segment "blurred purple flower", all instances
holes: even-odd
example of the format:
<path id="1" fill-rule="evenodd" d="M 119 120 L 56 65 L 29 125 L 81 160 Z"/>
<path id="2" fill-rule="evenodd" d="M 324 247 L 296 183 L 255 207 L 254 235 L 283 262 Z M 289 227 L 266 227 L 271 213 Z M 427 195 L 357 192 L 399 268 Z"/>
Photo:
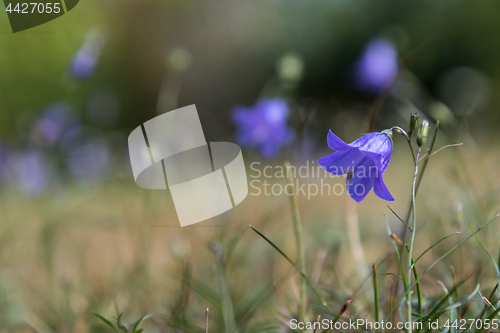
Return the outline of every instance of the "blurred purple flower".
<path id="1" fill-rule="evenodd" d="M 287 122 L 289 114 L 289 108 L 286 102 L 281 99 L 263 99 L 258 101 L 256 105 L 252 107 L 245 107 L 239 106 L 233 109 L 232 114 L 232 119 L 237 128 L 236 135 L 236 140 L 238 144 L 245 148 L 256 148 L 263 157 L 270 159 L 277 156 L 281 146 L 291 141 L 293 137 L 293 131 L 287 126 Z"/>
<path id="2" fill-rule="evenodd" d="M 365 135 L 350 144 L 347 144 L 339 138 L 330 130 L 327 138 L 328 146 L 336 152 L 319 159 L 318 162 L 325 170 L 335 175 L 340 175 L 347 174 L 346 186 L 351 197 L 358 202 L 362 201 L 373 188 L 376 195 L 382 199 L 389 201 L 395 200 L 384 183 L 383 176 L 389 164 L 392 151 L 392 130 L 386 130 L 382 132 L 376 132 Z"/>
<path id="3" fill-rule="evenodd" d="M 106 174 L 109 169 L 110 157 L 110 153 L 106 144 L 99 140 L 95 139 L 90 139 L 85 142 L 81 143 L 70 149 L 66 159 L 67 165 L 69 170 L 72 175 L 84 181 L 95 181 L 101 179 Z"/>
<path id="4" fill-rule="evenodd" d="M 70 113 L 70 106 L 64 103 L 54 103 L 45 108 L 35 125 L 35 138 L 43 145 L 53 146 L 59 143 L 67 143 L 76 137 L 80 131 L 80 123 L 78 118 Z"/>
<path id="5" fill-rule="evenodd" d="M 13 156 L 9 160 L 15 183 L 19 188 L 22 191 L 28 194 L 35 195 L 41 194 L 48 184 L 49 178 L 49 167 L 43 154 L 39 151 L 31 149 L 24 151 Z"/>
<path id="6" fill-rule="evenodd" d="M 385 38 L 376 38 L 369 43 L 365 48 L 361 56 L 354 65 L 354 77 L 353 77 L 356 88 L 367 93 L 372 94 L 389 85 L 397 74 L 399 69 L 397 50 L 391 41 Z"/>
<path id="7" fill-rule="evenodd" d="M 2 180 L 4 176 L 6 168 L 7 158 L 7 149 L 0 141 L 0 180 Z"/>
<path id="8" fill-rule="evenodd" d="M 94 73 L 101 50 L 105 43 L 103 35 L 99 32 L 95 30 L 91 30 L 86 36 L 84 42 L 75 54 L 72 59 L 70 63 L 70 72 L 73 77 L 78 80 L 83 80 L 88 78 Z"/>

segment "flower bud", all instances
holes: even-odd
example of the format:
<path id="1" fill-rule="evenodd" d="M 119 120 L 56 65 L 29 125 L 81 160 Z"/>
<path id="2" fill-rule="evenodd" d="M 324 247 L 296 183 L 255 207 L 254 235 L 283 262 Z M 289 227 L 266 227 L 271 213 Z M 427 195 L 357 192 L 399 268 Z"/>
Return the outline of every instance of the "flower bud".
<path id="1" fill-rule="evenodd" d="M 412 115 L 411 116 L 409 124 L 410 131 L 412 131 L 416 129 L 418 125 L 418 123 L 419 115 L 418 117 L 416 113 Z"/>
<path id="2" fill-rule="evenodd" d="M 182 72 L 188 69 L 190 66 L 192 62 L 192 57 L 190 53 L 185 49 L 181 48 L 177 48 L 170 52 L 170 53 L 167 59 L 167 65 L 177 71 Z"/>
<path id="3" fill-rule="evenodd" d="M 429 123 L 427 120 L 423 120 L 421 123 L 419 131 L 417 137 L 417 143 L 420 147 L 424 145 L 426 142 L 429 130 Z"/>
<path id="4" fill-rule="evenodd" d="M 280 79 L 286 82 L 293 83 L 299 82 L 302 77 L 303 73 L 303 67 L 304 67 L 302 59 L 296 54 L 291 53 L 285 55 L 278 61 L 277 68 L 278 75 Z"/>

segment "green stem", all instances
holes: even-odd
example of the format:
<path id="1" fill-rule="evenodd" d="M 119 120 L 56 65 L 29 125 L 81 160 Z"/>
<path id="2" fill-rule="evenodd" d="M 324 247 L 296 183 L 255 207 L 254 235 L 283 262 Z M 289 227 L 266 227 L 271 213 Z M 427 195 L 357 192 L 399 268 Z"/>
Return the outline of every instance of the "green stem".
<path id="1" fill-rule="evenodd" d="M 439 263 L 443 260 L 454 251 L 471 238 L 485 228 L 499 217 L 500 217 L 500 213 L 489 220 L 483 225 L 476 230 L 475 232 L 468 236 L 436 260 L 420 275 L 417 281 L 409 287 L 410 290 L 433 268 Z M 395 306 L 388 313 L 386 321 L 387 321 L 395 310 L 397 306 Z M 406 296 L 401 297 L 397 303 L 399 303 Z"/>
<path id="2" fill-rule="evenodd" d="M 439 121 L 437 121 L 432 143 L 430 149 L 426 158 L 423 165 L 420 175 L 417 182 L 416 178 L 418 170 L 418 159 L 420 152 L 420 147 L 416 158 L 412 146 L 409 136 L 403 131 L 405 136 L 406 137 L 415 162 L 416 169 L 415 171 L 412 190 L 412 198 L 408 212 L 405 220 L 408 222 L 412 214 L 412 212 L 415 213 L 415 209 L 414 205 L 417 192 L 427 166 L 430 157 L 434 149 L 439 127 Z M 412 243 L 410 257 L 408 262 L 410 263 L 413 250 L 413 243 L 415 231 L 413 225 L 411 229 L 412 235 Z M 405 242 L 407 230 L 408 229 L 404 228 L 402 236 L 402 241 Z M 411 286 L 411 274 L 408 274 L 408 279 L 410 282 L 407 286 Z M 396 293 L 397 287 L 397 282 L 394 292 Z M 411 312 L 410 310 L 408 316 L 411 316 Z M 411 302 L 410 303 L 409 307 L 411 311 Z M 415 221 L 415 216 L 413 216 L 413 221 Z M 401 130 L 398 126 L 397 129 Z M 407 289 L 407 295 L 409 292 Z M 409 299 L 411 300 L 411 294 Z M 401 251 L 403 246 L 401 246 Z"/>
<path id="3" fill-rule="evenodd" d="M 415 265 L 415 262 L 412 257 L 412 264 L 411 269 L 413 269 L 415 279 L 416 283 L 416 287 L 418 300 L 418 313 L 421 317 L 422 315 L 422 303 L 421 288 L 417 269 Z M 409 254 L 409 249 L 406 245 L 408 252 Z"/>
<path id="4" fill-rule="evenodd" d="M 376 322 L 380 322 L 379 300 L 378 293 L 378 284 L 377 267 L 375 263 L 373 265 L 373 276 L 374 294 L 375 314 L 375 320 Z"/>
<path id="5" fill-rule="evenodd" d="M 435 131 L 429 152 L 425 158 L 417 183 L 415 191 L 415 195 L 416 195 L 420 186 L 423 176 L 428 164 L 429 159 L 433 152 L 438 132 L 439 128 L 439 121 L 437 121 Z M 406 221 L 409 221 L 413 208 L 413 199 L 410 203 L 410 206 L 406 217 Z M 406 228 L 403 232 L 402 240 L 404 241 L 406 238 Z M 411 147 L 411 143 L 410 141 L 410 145 Z M 412 151 L 413 153 L 413 148 Z"/>
<path id="6" fill-rule="evenodd" d="M 209 316 L 209 308 L 207 308 L 206 311 L 206 316 L 205 329 L 205 333 L 208 333 Z"/>
<path id="7" fill-rule="evenodd" d="M 287 170 L 288 182 L 293 190 L 290 196 L 290 200 L 292 211 L 292 215 L 295 235 L 296 239 L 296 243 L 298 254 L 298 265 L 300 269 L 301 275 L 305 277 L 305 253 L 303 244 L 302 231 L 302 227 L 295 190 L 293 174 L 289 172 L 290 168 L 290 163 L 285 161 L 285 169 Z M 299 305 L 299 319 L 304 322 L 306 321 L 306 297 L 307 285 L 306 280 L 302 276 L 300 286 Z"/>
<path id="8" fill-rule="evenodd" d="M 420 283 L 420 280 L 416 285 L 418 301 L 418 313 L 421 317 L 423 313 L 422 298 Z M 418 273 L 416 267 L 413 268 L 414 272 L 414 276 L 416 281 L 418 281 Z"/>
<path id="9" fill-rule="evenodd" d="M 412 258 L 416 228 L 416 201 L 415 203 L 416 195 L 416 186 L 418 171 L 418 161 L 421 150 L 421 147 L 419 147 L 416 155 L 415 164 L 415 170 L 413 179 L 412 190 L 412 204 L 413 208 L 412 221 L 412 231 L 410 241 L 409 251 L 408 258 L 408 264 L 407 285 L 411 286 L 412 264 L 413 256 Z M 412 323 L 411 288 L 408 288 L 406 300 L 407 304 L 407 311 L 408 323 L 409 327 L 408 329 L 408 333 L 412 333 Z"/>

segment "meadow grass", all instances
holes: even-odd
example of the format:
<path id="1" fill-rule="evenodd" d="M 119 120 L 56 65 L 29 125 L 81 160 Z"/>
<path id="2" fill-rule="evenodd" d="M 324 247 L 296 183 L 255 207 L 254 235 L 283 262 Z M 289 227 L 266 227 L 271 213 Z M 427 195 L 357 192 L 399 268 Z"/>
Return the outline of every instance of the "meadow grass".
<path id="1" fill-rule="evenodd" d="M 378 318 L 395 323 L 406 319 L 407 314 L 404 306 L 405 284 L 400 283 L 401 266 L 408 280 L 405 264 L 408 251 L 388 235 L 393 232 L 402 239 L 403 230 L 408 229 L 400 220 L 408 212 L 412 174 L 411 158 L 402 142 L 396 142 L 395 153 L 386 177 L 389 188 L 397 200 L 389 206 L 372 194 L 352 210 L 349 196 L 297 197 L 297 208 L 301 218 L 304 253 L 304 276 L 308 278 L 305 299 L 301 298 L 301 278 L 296 239 L 290 202 L 286 196 L 249 196 L 241 205 L 219 217 L 190 227 L 180 228 L 168 192 L 140 190 L 127 177 L 108 180 L 102 187 L 74 188 L 49 193 L 37 198 L 29 198 L 10 189 L 3 189 L 1 204 L 0 318 L 0 332 L 112 332 L 92 311 L 109 319 L 123 312 L 122 318 L 128 325 L 146 312 L 153 316 L 140 324 L 145 332 L 205 332 L 206 308 L 210 311 L 208 332 L 248 332 L 287 331 L 291 318 L 299 318 L 301 310 L 308 321 L 327 318 L 340 321 L 362 318 L 373 322 Z M 412 309 L 414 321 L 483 318 L 495 318 L 494 309 L 498 308 L 498 291 L 493 292 L 498 280 L 498 221 L 480 229 L 499 212 L 497 171 L 498 159 L 494 146 L 476 150 L 465 141 L 464 147 L 448 148 L 431 158 L 417 195 L 418 227 L 413 250 L 415 266 L 409 286 L 414 287 Z M 360 248 L 353 248 L 346 221 L 358 220 Z M 268 241 L 249 228 L 250 223 Z M 448 143 L 438 138 L 437 148 Z M 333 183 L 342 183 L 344 179 L 329 179 Z M 376 263 L 377 280 L 372 278 Z M 362 252 L 362 258 L 356 257 L 355 251 Z"/>

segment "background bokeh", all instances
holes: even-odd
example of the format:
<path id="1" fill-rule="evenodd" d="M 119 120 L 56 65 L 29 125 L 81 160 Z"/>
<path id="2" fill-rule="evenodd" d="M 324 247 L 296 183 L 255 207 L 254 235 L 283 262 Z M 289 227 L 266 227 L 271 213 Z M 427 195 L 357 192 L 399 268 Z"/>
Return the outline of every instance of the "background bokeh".
<path id="1" fill-rule="evenodd" d="M 70 13 L 36 28 L 12 34 L 5 11 L 0 14 L 0 310 L 0 332 L 105 332 L 105 328 L 89 311 L 112 317 L 115 302 L 129 322 L 146 311 L 154 315 L 145 322 L 146 332 L 201 331 L 206 307 L 212 308 L 212 332 L 222 332 L 227 324 L 209 299 L 221 293 L 217 264 L 223 267 L 240 331 L 286 331 L 285 321 L 296 314 L 297 278 L 288 264 L 248 228 L 248 223 L 257 226 L 293 257 L 295 252 L 289 203 L 287 196 L 250 196 L 239 207 L 212 220 L 181 230 L 168 191 L 146 191 L 134 185 L 127 150 L 127 138 L 130 131 L 158 114 L 195 103 L 208 141 L 238 141 L 235 109 L 254 106 L 263 98 L 282 98 L 289 106 L 287 125 L 296 136 L 283 141 L 276 156 L 261 156 L 258 149 L 244 149 L 245 162 L 259 161 L 264 165 L 281 165 L 285 159 L 298 166 L 329 153 L 325 138 L 329 128 L 348 143 L 366 132 L 374 101 L 384 95 L 373 129 L 377 131 L 397 125 L 406 129 L 410 115 L 415 112 L 432 122 L 431 136 L 437 119 L 441 122 L 437 147 L 463 141 L 463 147 L 448 148 L 432 159 L 419 195 L 419 207 L 422 229 L 416 248 L 422 250 L 451 231 L 469 232 L 469 221 L 477 228 L 498 211 L 498 149 L 500 60 L 500 3 L 495 1 L 425 0 L 419 2 L 328 0 L 309 1 L 295 0 L 183 0 L 83 0 Z M 371 194 L 358 206 L 346 194 L 337 196 L 298 197 L 304 225 L 308 270 L 324 290 L 333 309 L 340 308 L 347 298 L 356 295 L 350 314 L 371 313 L 370 283 L 358 288 L 373 263 L 382 260 L 392 249 L 386 235 L 383 213 L 398 234 L 402 229 L 383 201 Z M 494 269 L 474 240 L 427 278 L 424 287 L 430 303 L 441 290 L 434 280 L 451 281 L 450 264 L 464 278 L 470 270 L 482 268 L 476 278 L 489 294 L 495 283 Z M 395 137 L 393 160 L 384 178 L 397 201 L 390 205 L 402 216 L 406 214 L 411 191 L 412 161 L 403 137 Z M 493 225 L 481 238 L 496 257 L 499 226 Z M 451 240 L 432 254 L 435 259 L 458 241 Z M 394 281 L 384 276 L 380 281 L 388 291 Z M 386 262 L 381 271 L 394 271 L 394 262 Z M 475 288 L 473 281 L 464 288 L 463 295 Z M 471 306 L 471 312 L 481 308 L 480 299 Z"/>

